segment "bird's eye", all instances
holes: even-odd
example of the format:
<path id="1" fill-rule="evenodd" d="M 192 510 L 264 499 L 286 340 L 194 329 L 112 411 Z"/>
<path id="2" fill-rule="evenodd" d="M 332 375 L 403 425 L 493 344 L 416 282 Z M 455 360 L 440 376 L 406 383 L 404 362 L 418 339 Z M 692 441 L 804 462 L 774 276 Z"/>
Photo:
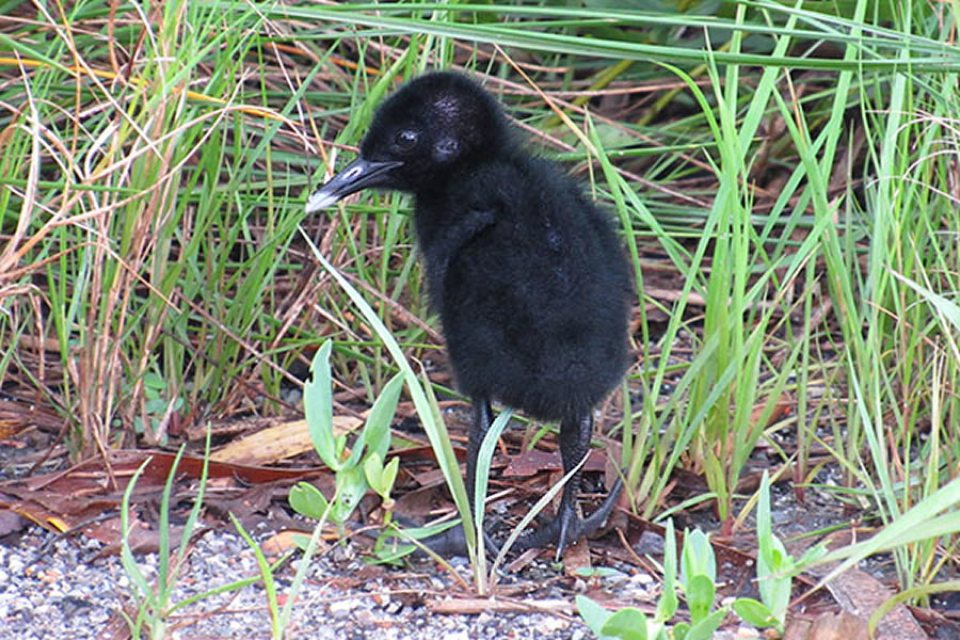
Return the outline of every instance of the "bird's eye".
<path id="1" fill-rule="evenodd" d="M 406 129 L 398 132 L 395 139 L 395 143 L 398 149 L 405 151 L 412 149 L 416 144 L 418 140 L 418 133 L 415 131 L 410 129 Z"/>

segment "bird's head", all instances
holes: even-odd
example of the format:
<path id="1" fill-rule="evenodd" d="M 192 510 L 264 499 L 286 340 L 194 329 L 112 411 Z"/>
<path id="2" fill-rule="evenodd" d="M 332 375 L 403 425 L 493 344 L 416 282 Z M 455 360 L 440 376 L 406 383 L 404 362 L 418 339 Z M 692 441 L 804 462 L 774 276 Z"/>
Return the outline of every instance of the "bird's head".
<path id="1" fill-rule="evenodd" d="M 379 188 L 418 193 L 441 184 L 457 170 L 476 162 L 507 152 L 511 145 L 508 125 L 497 101 L 477 83 L 463 75 L 451 72 L 437 72 L 422 76 L 406 84 L 379 107 L 368 132 L 361 143 L 359 157 L 324 185 L 308 199 L 307 213 L 327 207 L 348 195 L 367 188 Z"/>

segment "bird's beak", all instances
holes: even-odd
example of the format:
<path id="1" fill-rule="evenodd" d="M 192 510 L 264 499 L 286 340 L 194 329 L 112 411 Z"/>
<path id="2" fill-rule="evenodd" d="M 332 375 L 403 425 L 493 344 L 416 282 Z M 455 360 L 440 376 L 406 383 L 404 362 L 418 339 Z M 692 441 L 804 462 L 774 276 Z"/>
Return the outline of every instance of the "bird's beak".
<path id="1" fill-rule="evenodd" d="M 390 171 L 402 165 L 402 161 L 372 161 L 359 157 L 336 175 L 309 197 L 306 206 L 306 213 L 313 213 L 328 207 L 345 197 L 351 194 L 366 188 L 379 186 L 386 182 L 386 178 Z"/>

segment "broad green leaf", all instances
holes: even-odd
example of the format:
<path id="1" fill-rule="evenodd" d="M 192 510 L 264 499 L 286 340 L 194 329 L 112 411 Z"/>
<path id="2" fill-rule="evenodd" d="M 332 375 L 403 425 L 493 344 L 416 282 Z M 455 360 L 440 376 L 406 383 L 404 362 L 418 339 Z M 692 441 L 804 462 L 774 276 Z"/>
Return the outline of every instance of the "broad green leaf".
<path id="1" fill-rule="evenodd" d="M 762 628 L 778 626 L 779 622 L 764 604 L 752 598 L 737 598 L 733 604 L 733 610 L 742 620 L 755 627 Z"/>
<path id="2" fill-rule="evenodd" d="M 391 436 L 390 429 L 404 381 L 402 375 L 398 373 L 384 386 L 369 413 L 364 426 L 358 438 L 350 457 L 344 466 L 354 466 L 358 465 L 365 451 L 378 454 L 383 460 L 389 448 Z"/>
<path id="3" fill-rule="evenodd" d="M 640 610 L 632 607 L 628 607 L 618 611 L 609 617 L 602 627 L 602 635 L 625 640 L 647 640 L 647 618 Z"/>
<path id="4" fill-rule="evenodd" d="M 300 514 L 319 521 L 328 508 L 328 502 L 324 495 L 312 484 L 304 482 L 299 482 L 291 488 L 289 495 L 288 500 L 292 508 Z"/>
<path id="5" fill-rule="evenodd" d="M 790 574 L 795 564 L 781 542 L 773 533 L 770 500 L 770 482 L 768 473 L 764 471 L 761 481 L 757 511 L 757 532 L 758 538 L 757 569 L 758 585 L 762 601 L 768 614 L 780 625 L 784 624 L 791 594 L 791 581 Z M 769 624 L 762 626 L 773 626 Z"/>
<path id="6" fill-rule="evenodd" d="M 707 617 L 692 625 L 686 635 L 685 640 L 712 640 L 716 631 L 722 623 L 727 614 L 727 610 L 724 608 L 714 612 Z"/>
<path id="7" fill-rule="evenodd" d="M 672 635 L 674 640 L 686 640 L 691 627 L 690 623 L 683 622 L 675 624 L 672 630 Z"/>
<path id="8" fill-rule="evenodd" d="M 774 536 L 770 542 L 771 547 L 766 554 L 758 552 L 757 563 L 758 585 L 762 601 L 770 610 L 772 615 L 782 624 L 785 620 L 790 599 L 792 582 L 790 575 L 794 563 L 787 553 L 779 539 Z"/>
<path id="9" fill-rule="evenodd" d="M 363 471 L 360 467 L 342 468 L 336 475 L 337 499 L 331 512 L 331 517 L 338 525 L 342 525 L 360 502 L 369 488 Z"/>
<path id="10" fill-rule="evenodd" d="M 333 343 L 328 340 L 321 347 L 314 356 L 311 365 L 312 378 L 304 384 L 303 397 L 305 417 L 312 442 L 322 461 L 332 470 L 337 471 L 342 466 L 337 453 L 337 447 L 333 432 L 333 410 L 330 365 L 329 361 Z"/>
<path id="11" fill-rule="evenodd" d="M 380 495 L 385 498 L 391 493 L 398 473 L 400 459 L 395 456 L 386 464 L 381 475 L 381 486 L 382 492 Z"/>
<path id="12" fill-rule="evenodd" d="M 376 453 L 372 453 L 366 460 L 363 467 L 366 480 L 372 490 L 383 498 L 387 498 L 392 490 L 397 474 L 399 466 L 399 458 L 395 457 L 390 460 L 386 466 L 383 465 L 380 456 Z"/>
<path id="13" fill-rule="evenodd" d="M 577 609 L 585 623 L 597 636 L 601 636 L 603 627 L 609 618 L 613 615 L 602 606 L 586 596 L 579 594 L 576 598 Z"/>
<path id="14" fill-rule="evenodd" d="M 151 371 L 144 374 L 143 381 L 144 386 L 152 390 L 159 391 L 165 390 L 167 386 L 166 380 L 156 372 Z"/>
<path id="15" fill-rule="evenodd" d="M 384 494 L 381 483 L 382 481 L 383 467 L 382 460 L 379 454 L 375 453 L 371 453 L 365 460 L 363 466 L 364 474 L 367 482 L 372 490 L 381 496 Z"/>
<path id="16" fill-rule="evenodd" d="M 682 578 L 686 586 L 693 576 L 702 575 L 708 577 L 711 583 L 716 581 L 716 565 L 713 550 L 707 535 L 698 529 L 688 533 L 685 536 L 682 554 L 683 569 Z"/>
<path id="17" fill-rule="evenodd" d="M 701 574 L 697 574 L 687 581 L 686 593 L 688 606 L 690 611 L 691 620 L 694 625 L 707 618 L 713 605 L 715 596 L 715 587 L 713 582 L 708 576 Z"/>

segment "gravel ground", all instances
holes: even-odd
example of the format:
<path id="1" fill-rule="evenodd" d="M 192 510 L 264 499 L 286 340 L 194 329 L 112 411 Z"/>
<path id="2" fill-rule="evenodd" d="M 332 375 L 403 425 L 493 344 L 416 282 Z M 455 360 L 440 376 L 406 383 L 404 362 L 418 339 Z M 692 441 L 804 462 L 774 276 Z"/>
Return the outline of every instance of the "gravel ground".
<path id="1" fill-rule="evenodd" d="M 505 638 L 572 639 L 593 637 L 576 617 L 539 613 L 437 614 L 424 604 L 430 594 L 451 593 L 451 576 L 430 566 L 417 571 L 369 567 L 351 553 L 350 548 L 334 547 L 333 551 L 315 561 L 288 630 L 288 638 L 307 637 L 314 639 L 443 639 Z M 82 538 L 59 538 L 32 526 L 12 544 L 0 544 L 0 639 L 114 638 L 119 608 L 130 605 L 131 583 L 117 555 L 103 555 L 100 542 Z M 254 584 L 239 591 L 208 598 L 177 613 L 170 621 L 170 638 L 270 638 L 270 621 L 263 587 Z M 256 558 L 240 537 L 226 531 L 208 531 L 189 556 L 189 568 L 179 580 L 174 597 L 175 601 L 257 573 Z M 527 599 L 571 598 L 568 581 L 545 580 L 537 593 Z M 145 573 L 151 578 L 156 575 L 157 554 L 147 554 L 137 558 Z M 287 566 L 277 572 L 278 589 L 282 595 L 292 578 L 295 567 Z M 650 587 L 649 578 L 634 576 L 622 585 L 642 592 Z"/>
<path id="2" fill-rule="evenodd" d="M 441 613 L 434 609 L 445 600 L 455 600 L 453 610 L 463 610 L 458 601 L 471 598 L 447 572 L 424 560 L 399 569 L 367 565 L 352 545 L 335 545 L 315 557 L 287 629 L 288 638 L 334 639 L 461 640 L 485 638 L 562 640 L 593 637 L 571 607 L 577 592 L 600 588 L 637 604 L 655 601 L 655 580 L 627 566 L 614 577 L 591 580 L 590 584 L 563 576 L 547 562 L 534 561 L 517 575 L 502 575 L 499 599 L 525 603 L 562 603 L 564 608 L 550 607 L 549 612 Z M 99 540 L 82 535 L 57 536 L 31 523 L 20 527 L 11 512 L 2 512 L 0 547 L 0 640 L 128 638 L 121 611 L 135 616 L 132 583 L 116 553 L 107 551 Z M 189 639 L 240 638 L 253 640 L 272 637 L 266 592 L 258 582 L 243 589 L 205 598 L 169 616 L 167 637 Z M 171 602 L 177 602 L 223 585 L 259 575 L 254 552 L 227 525 L 215 520 L 188 554 L 188 567 L 179 576 Z M 25 447 L 0 447 L 0 479 L 12 479 L 31 466 L 34 460 L 24 458 L 24 452 L 43 449 L 35 443 Z M 274 572 L 281 605 L 297 568 L 291 562 Z M 138 554 L 137 561 L 151 585 L 156 581 L 158 555 Z M 454 559 L 453 564 L 468 584 L 472 581 L 465 561 Z M 264 530 L 256 539 L 262 544 L 272 533 Z M 51 460 L 39 472 L 56 467 Z"/>

